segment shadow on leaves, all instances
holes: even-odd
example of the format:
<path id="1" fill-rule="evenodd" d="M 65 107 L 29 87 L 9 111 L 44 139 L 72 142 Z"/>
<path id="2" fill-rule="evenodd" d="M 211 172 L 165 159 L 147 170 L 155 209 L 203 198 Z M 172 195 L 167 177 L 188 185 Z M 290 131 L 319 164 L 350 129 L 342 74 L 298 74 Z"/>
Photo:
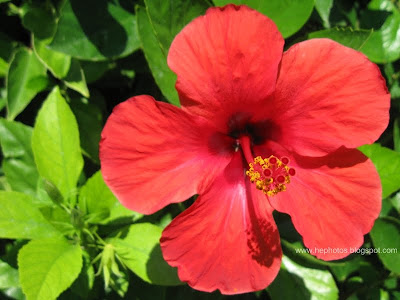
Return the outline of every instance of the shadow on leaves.
<path id="1" fill-rule="evenodd" d="M 120 55 L 125 50 L 127 43 L 127 34 L 125 30 L 116 20 L 111 14 L 115 5 L 112 1 L 102 0 L 88 0 L 84 1 L 74 0 L 70 0 L 71 6 L 78 21 L 87 38 L 92 42 L 101 54 L 107 57 L 112 57 Z"/>
<path id="2" fill-rule="evenodd" d="M 177 269 L 172 267 L 167 264 L 163 258 L 160 246 L 158 243 L 152 250 L 146 265 L 147 274 L 150 280 L 155 283 L 159 285 L 177 285 L 181 283 L 177 275 Z"/>

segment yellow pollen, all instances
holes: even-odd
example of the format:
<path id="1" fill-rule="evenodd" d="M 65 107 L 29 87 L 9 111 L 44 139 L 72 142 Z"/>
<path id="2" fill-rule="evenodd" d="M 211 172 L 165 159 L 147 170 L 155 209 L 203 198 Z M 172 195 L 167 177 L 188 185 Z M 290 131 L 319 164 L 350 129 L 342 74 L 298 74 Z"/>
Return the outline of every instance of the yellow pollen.
<path id="1" fill-rule="evenodd" d="M 246 174 L 249 178 L 251 183 L 255 183 L 257 189 L 262 191 L 265 194 L 269 196 L 274 196 L 280 192 L 286 191 L 287 187 L 286 186 L 290 181 L 291 176 L 295 176 L 295 169 L 288 166 L 290 160 L 286 157 L 282 157 L 279 160 L 276 156 L 272 155 L 270 157 L 264 159 L 260 156 L 255 157 L 253 163 L 249 163 L 249 168 L 246 172 Z"/>

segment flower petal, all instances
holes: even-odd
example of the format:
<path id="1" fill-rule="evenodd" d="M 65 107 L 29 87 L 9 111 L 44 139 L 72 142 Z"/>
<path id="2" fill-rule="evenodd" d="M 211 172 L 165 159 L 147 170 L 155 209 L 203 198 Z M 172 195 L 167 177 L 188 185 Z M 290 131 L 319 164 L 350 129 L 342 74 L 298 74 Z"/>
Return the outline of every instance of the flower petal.
<path id="1" fill-rule="evenodd" d="M 209 8 L 205 15 L 197 18 L 184 28 L 176 37 L 171 45 L 168 56 L 168 65 L 177 75 L 176 87 L 178 91 L 183 108 L 226 126 L 226 118 L 235 112 L 246 110 L 253 104 L 264 100 L 274 91 L 278 68 L 282 55 L 284 41 L 275 24 L 268 18 L 260 13 L 245 6 L 230 5 L 220 8 Z"/>
<path id="2" fill-rule="evenodd" d="M 222 171 L 232 158 L 232 151 L 229 147 L 229 140 L 224 141 L 209 124 L 194 116 L 189 115 L 178 108 L 169 104 L 155 101 L 151 96 L 139 96 L 130 99 L 115 107 L 103 130 L 100 145 L 101 170 L 106 183 L 121 202 L 128 208 L 141 213 L 152 213 L 171 203 L 183 201 L 202 190 L 211 180 Z"/>
<path id="3" fill-rule="evenodd" d="M 349 148 L 355 148 L 364 144 L 373 142 L 377 139 L 387 126 L 389 118 L 390 95 L 387 90 L 385 82 L 377 66 L 369 61 L 366 56 L 352 49 L 348 48 L 328 39 L 314 39 L 293 45 L 283 56 L 281 67 L 276 87 L 272 117 L 281 130 L 278 142 L 297 153 L 307 156 L 322 156 L 336 150 L 342 146 Z"/>
<path id="4" fill-rule="evenodd" d="M 210 292 L 218 288 L 223 294 L 232 294 L 248 292 L 262 289 L 269 285 L 276 276 L 279 270 L 282 255 L 279 236 L 276 226 L 272 217 L 272 209 L 262 193 L 256 190 L 245 178 L 241 155 L 238 153 L 222 175 L 216 178 L 208 190 L 197 199 L 193 205 L 178 216 L 163 232 L 160 242 L 164 258 L 171 266 L 178 267 L 178 274 L 181 280 L 187 282 L 192 287 L 196 289 Z"/>
<path id="5" fill-rule="evenodd" d="M 328 260 L 339 259 L 345 257 L 353 252 L 363 244 L 363 235 L 369 232 L 380 212 L 382 191 L 379 176 L 372 162 L 358 150 L 340 149 L 334 153 L 321 158 L 315 158 L 296 156 L 293 165 L 296 170 L 296 174 L 287 186 L 288 190 L 270 198 L 271 205 L 278 211 L 289 214 L 297 231 L 303 236 L 305 246 L 310 249 L 310 253 L 321 259 Z"/>

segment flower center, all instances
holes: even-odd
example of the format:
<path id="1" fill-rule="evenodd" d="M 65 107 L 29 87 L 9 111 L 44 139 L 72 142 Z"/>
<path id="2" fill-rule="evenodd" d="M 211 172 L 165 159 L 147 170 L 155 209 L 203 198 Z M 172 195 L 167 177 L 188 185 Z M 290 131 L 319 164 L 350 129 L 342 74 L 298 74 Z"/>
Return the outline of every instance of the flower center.
<path id="1" fill-rule="evenodd" d="M 296 173 L 295 169 L 288 166 L 290 160 L 286 157 L 282 157 L 279 159 L 273 155 L 269 156 L 271 157 L 263 159 L 260 155 L 255 158 L 253 163 L 249 163 L 249 170 L 246 171 L 246 175 L 249 177 L 251 182 L 256 184 L 256 188 L 260 190 L 265 194 L 269 196 L 273 196 L 281 192 L 286 190 L 286 186 L 290 181 L 290 177 L 295 175 Z"/>

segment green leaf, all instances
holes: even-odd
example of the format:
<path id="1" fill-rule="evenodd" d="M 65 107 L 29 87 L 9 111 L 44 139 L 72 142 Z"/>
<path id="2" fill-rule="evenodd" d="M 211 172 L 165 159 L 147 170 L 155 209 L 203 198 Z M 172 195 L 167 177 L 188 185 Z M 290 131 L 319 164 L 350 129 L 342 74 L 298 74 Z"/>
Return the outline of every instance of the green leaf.
<path id="1" fill-rule="evenodd" d="M 2 96 L 2 91 L 6 89 L 0 89 L 0 110 L 1 112 L 6 105 L 7 100 L 6 98 Z"/>
<path id="2" fill-rule="evenodd" d="M 53 75 L 59 79 L 63 78 L 67 75 L 70 68 L 71 62 L 71 57 L 61 52 L 54 51 L 48 48 L 46 42 L 42 41 L 35 37 L 33 37 L 33 42 L 34 50 L 38 57 L 46 67 Z"/>
<path id="3" fill-rule="evenodd" d="M 152 25 L 160 45 L 165 55 L 167 54 L 171 43 L 177 34 L 181 31 L 183 27 L 196 17 L 203 15 L 209 6 L 207 2 L 203 0 L 194 0 L 190 1 L 178 0 L 145 0 L 147 10 L 151 25 Z"/>
<path id="4" fill-rule="evenodd" d="M 332 9 L 333 4 L 333 0 L 315 0 L 315 7 L 323 22 L 323 24 L 325 28 L 329 28 L 330 26 L 329 18 L 331 9 Z"/>
<path id="5" fill-rule="evenodd" d="M 288 257 L 284 256 L 282 258 L 282 267 L 277 277 L 268 288 L 268 291 L 272 299 L 309 299 L 313 300 L 322 299 L 329 300 L 338 299 L 338 290 L 334 280 L 330 272 L 328 271 L 306 268 L 292 261 Z"/>
<path id="6" fill-rule="evenodd" d="M 12 55 L 12 54 L 17 46 L 17 42 L 15 42 L 5 34 L 2 32 L 0 32 L 0 58 L 7 62 L 11 59 Z"/>
<path id="7" fill-rule="evenodd" d="M 120 297 L 123 297 L 127 290 L 129 285 L 128 278 L 128 274 L 125 270 L 121 272 L 119 269 L 119 265 L 117 262 L 119 259 L 118 255 L 115 253 L 115 247 L 111 244 L 105 244 L 102 253 L 97 257 L 100 258 L 99 272 L 102 272 L 104 284 L 106 289 L 110 288 L 114 290 L 118 293 Z"/>
<path id="8" fill-rule="evenodd" d="M 71 110 L 61 95 L 58 87 L 55 87 L 52 92 L 48 96 L 38 114 L 34 128 L 32 138 L 32 146 L 35 160 L 39 174 L 54 184 L 65 198 L 74 194 L 77 182 L 83 166 L 83 158 L 80 150 L 79 133 L 76 120 Z"/>
<path id="9" fill-rule="evenodd" d="M 394 207 L 396 209 L 399 214 L 400 214 L 400 192 L 399 192 L 394 195 L 394 196 L 390 198 L 390 203 L 391 201 L 392 207 Z"/>
<path id="10" fill-rule="evenodd" d="M 9 191 L 11 191 L 11 188 L 8 183 L 5 177 L 6 176 L 0 176 L 0 190 Z"/>
<path id="11" fill-rule="evenodd" d="M 330 267 L 331 272 L 332 272 L 337 279 L 338 281 L 343 282 L 355 272 L 359 269 L 362 267 L 360 266 L 368 264 L 364 261 L 363 260 L 363 256 L 359 255 L 354 255 L 351 259 L 339 264 L 339 263 L 335 266 Z"/>
<path id="12" fill-rule="evenodd" d="M 351 28 L 333 28 L 331 29 L 323 30 L 310 33 L 308 36 L 309 39 L 314 38 L 328 38 L 333 40 L 345 46 L 352 48 L 356 50 L 361 50 L 365 44 L 371 36 L 373 32 L 370 30 L 354 30 Z"/>
<path id="13" fill-rule="evenodd" d="M 31 145 L 32 128 L 21 123 L 13 121 L 8 121 L 4 119 L 0 119 L 0 142 L 2 147 L 4 159 L 3 160 L 3 170 L 9 183 L 13 190 L 23 192 L 33 196 L 36 195 L 37 182 L 39 177 L 34 160 Z"/>
<path id="14" fill-rule="evenodd" d="M 5 77 L 7 74 L 9 65 L 8 64 L 8 63 L 12 56 L 12 54 L 17 45 L 17 43 L 12 41 L 9 37 L 1 32 L 0 33 L 0 77 Z"/>
<path id="15" fill-rule="evenodd" d="M 82 69 L 78 60 L 72 58 L 68 55 L 61 52 L 55 51 L 48 48 L 47 43 L 34 38 L 34 46 L 35 52 L 44 64 L 52 73 L 56 77 L 63 80 L 65 82 L 66 86 L 78 92 L 84 96 L 89 98 L 89 91 L 87 87 L 84 73 Z"/>
<path id="16" fill-rule="evenodd" d="M 57 31 L 52 42 L 49 46 L 53 49 L 57 51 L 63 52 L 74 57 L 87 60 L 104 60 L 111 58 L 126 56 L 139 48 L 139 41 L 136 32 L 136 20 L 134 15 L 119 4 L 119 1 L 96 0 L 87 0 L 83 2 L 78 0 L 66 0 L 63 5 L 60 12 L 61 16 L 58 25 Z"/>
<path id="17" fill-rule="evenodd" d="M 99 164 L 99 144 L 102 130 L 103 126 L 103 119 L 101 110 L 98 106 L 90 102 L 84 98 L 74 98 L 70 104 L 73 112 L 76 117 L 78 124 L 80 134 L 80 138 L 81 146 L 85 155 L 89 157 L 95 162 Z"/>
<path id="18" fill-rule="evenodd" d="M 19 287 L 11 287 L 13 288 L 9 288 L 2 291 L 2 295 L 3 294 L 7 297 L 6 299 L 24 300 L 26 300 L 26 298 L 23 293 L 21 288 Z"/>
<path id="19" fill-rule="evenodd" d="M 387 216 L 391 214 L 393 206 L 390 200 L 391 199 L 390 197 L 382 199 L 382 203 L 381 210 L 379 216 L 384 217 L 382 216 Z"/>
<path id="20" fill-rule="evenodd" d="M 13 268 L 7 263 L 1 260 L 0 261 L 0 289 L 4 289 L 14 287 L 18 287 L 19 285 L 18 270 L 17 270 Z"/>
<path id="21" fill-rule="evenodd" d="M 32 32 L 35 36 L 41 39 L 51 38 L 54 34 L 56 29 L 56 21 L 55 10 L 51 3 L 52 2 L 44 2 L 39 5 L 39 2 L 27 4 L 27 6 L 25 9 L 26 13 L 22 17 L 22 25 L 27 29 Z"/>
<path id="22" fill-rule="evenodd" d="M 385 198 L 394 192 L 400 189 L 400 175 L 399 171 L 400 167 L 400 154 L 392 150 L 375 143 L 371 145 L 366 145 L 359 147 L 362 152 L 371 159 L 378 171 L 381 180 L 383 191 L 383 198 Z"/>
<path id="23" fill-rule="evenodd" d="M 131 225 L 127 234 L 122 238 L 113 238 L 108 241 L 113 245 L 118 256 L 123 263 L 138 276 L 147 282 L 159 285 L 176 285 L 181 284 L 177 276 L 176 269 L 171 267 L 164 261 L 159 244 L 159 240 L 161 236 L 162 229 L 150 223 L 142 223 Z"/>
<path id="24" fill-rule="evenodd" d="M 63 291 L 69 287 L 78 276 L 82 267 L 82 252 L 80 246 L 71 244 L 64 239 L 48 239 L 32 241 L 23 247 L 18 254 L 18 263 L 20 275 L 20 280 L 23 291 L 29 300 L 47 300 L 56 299 Z"/>
<path id="25" fill-rule="evenodd" d="M 400 118 L 396 118 L 394 122 L 393 133 L 393 137 L 394 149 L 396 152 L 400 152 Z"/>
<path id="26" fill-rule="evenodd" d="M 8 71 L 8 63 L 4 60 L 1 58 L 0 59 L 0 77 L 5 77 Z"/>
<path id="27" fill-rule="evenodd" d="M 384 217 L 376 220 L 373 228 L 370 233 L 371 237 L 379 258 L 387 269 L 394 272 L 400 274 L 400 221 L 394 218 L 390 217 Z"/>
<path id="28" fill-rule="evenodd" d="M 89 219 L 90 223 L 97 223 L 104 224 L 121 217 L 133 217 L 136 219 L 142 216 L 138 213 L 134 212 L 123 207 L 104 182 L 103 178 L 100 171 L 98 171 L 89 179 L 81 189 L 79 196 L 79 204 L 80 210 L 86 214 L 89 214 Z"/>
<path id="29" fill-rule="evenodd" d="M 371 24 L 374 29 L 373 33 L 361 51 L 367 55 L 370 60 L 377 63 L 385 63 L 395 61 L 400 58 L 400 10 L 392 0 L 372 0 L 368 6 L 369 10 L 362 16 L 361 21 L 369 25 L 371 21 L 373 22 L 382 18 L 382 22 L 378 24 Z"/>
<path id="30" fill-rule="evenodd" d="M 70 88 L 78 92 L 85 97 L 89 97 L 89 91 L 87 87 L 85 78 L 84 73 L 82 69 L 78 60 L 74 59 L 72 59 L 71 64 L 69 71 L 67 75 L 64 79 L 65 84 Z"/>
<path id="31" fill-rule="evenodd" d="M 16 192 L 10 192 L 0 191 L 0 237 L 3 238 L 15 239 L 19 238 L 28 239 L 35 239 L 51 237 L 59 235 L 59 232 L 47 222 L 39 210 L 33 203 L 33 199 L 28 195 Z"/>
<path id="32" fill-rule="evenodd" d="M 139 36 L 141 41 L 143 50 L 154 78 L 161 90 L 164 96 L 174 105 L 179 105 L 179 101 L 177 93 L 175 89 L 176 75 L 171 71 L 167 65 L 167 54 L 171 43 L 174 38 L 185 25 L 198 16 L 204 14 L 209 5 L 205 0 L 195 0 L 191 1 L 175 0 L 145 0 L 147 11 L 147 17 L 143 8 L 137 7 L 137 19 Z"/>
<path id="33" fill-rule="evenodd" d="M 49 206 L 53 206 L 54 204 L 59 205 L 63 202 L 63 198 L 60 192 L 54 184 L 48 180 L 42 177 L 40 177 L 37 184 L 37 191 L 35 197 L 35 205 L 40 208 L 43 207 Z"/>
<path id="34" fill-rule="evenodd" d="M 7 182 L 9 183 L 13 190 L 26 193 L 35 196 L 37 183 L 39 177 L 33 157 L 31 145 L 32 128 L 21 123 L 12 121 L 8 121 L 4 119 L 0 119 L 0 141 L 3 152 L 4 159 L 3 162 L 3 170 L 7 178 Z"/>
<path id="35" fill-rule="evenodd" d="M 63 201 L 63 197 L 58 189 L 53 183 L 49 181 L 44 178 L 41 178 L 38 183 L 38 193 L 37 198 L 39 198 L 44 205 L 44 206 L 48 206 L 53 204 L 60 205 Z"/>
<path id="36" fill-rule="evenodd" d="M 287 38 L 295 33 L 304 25 L 311 15 L 314 5 L 314 0 L 270 0 L 266 1 L 254 0 L 214 0 L 215 5 L 222 6 L 231 3 L 238 5 L 244 4 L 266 15 L 274 21 L 284 38 Z"/>
<path id="37" fill-rule="evenodd" d="M 83 266 L 80 273 L 78 277 L 71 286 L 70 291 L 76 296 L 72 299 L 78 299 L 78 297 L 81 299 L 90 299 L 89 295 L 93 287 L 95 279 L 95 273 L 93 265 L 90 256 L 87 252 L 82 252 L 83 261 Z"/>
<path id="38" fill-rule="evenodd" d="M 144 8 L 140 7 L 137 7 L 136 12 L 139 36 L 141 40 L 143 51 L 153 76 L 156 82 L 163 94 L 168 100 L 171 103 L 175 105 L 179 105 L 179 100 L 177 92 L 175 88 L 176 76 L 168 67 L 166 53 L 162 51 L 149 19 Z"/>
<path id="39" fill-rule="evenodd" d="M 400 98 L 400 70 L 397 70 L 397 64 L 393 63 L 385 63 L 383 67 L 384 74 L 387 81 L 387 86 L 389 89 L 391 96 L 392 99 L 396 99 Z M 398 101 L 396 101 L 392 104 L 397 104 Z M 394 129 L 395 131 L 396 129 L 396 123 Z M 396 149 L 396 145 L 394 145 L 395 147 L 395 151 Z"/>
<path id="40" fill-rule="evenodd" d="M 46 69 L 31 50 L 22 47 L 15 55 L 10 64 L 7 79 L 7 118 L 12 120 L 27 106 L 37 93 L 43 90 L 47 85 L 47 81 L 42 79 L 46 78 Z"/>
<path id="41" fill-rule="evenodd" d="M 305 267 L 321 269 L 324 269 L 328 267 L 332 267 L 343 266 L 345 263 L 325 261 L 318 259 L 314 256 L 308 253 L 306 248 L 304 248 L 301 242 L 295 242 L 291 243 L 283 239 L 281 239 L 282 248 L 285 254 L 286 255 L 295 262 L 300 264 Z"/>
<path id="42" fill-rule="evenodd" d="M 89 84 L 94 82 L 98 80 L 109 70 L 115 67 L 117 63 L 110 61 L 99 62 L 85 61 L 81 61 L 80 63 L 85 75 L 86 82 Z"/>
<path id="43" fill-rule="evenodd" d="M 48 205 L 40 207 L 40 211 L 46 220 L 55 228 L 61 233 L 64 235 L 70 234 L 76 231 L 72 224 L 71 223 L 71 215 L 59 206 L 57 206 L 53 204 L 54 205 Z"/>

